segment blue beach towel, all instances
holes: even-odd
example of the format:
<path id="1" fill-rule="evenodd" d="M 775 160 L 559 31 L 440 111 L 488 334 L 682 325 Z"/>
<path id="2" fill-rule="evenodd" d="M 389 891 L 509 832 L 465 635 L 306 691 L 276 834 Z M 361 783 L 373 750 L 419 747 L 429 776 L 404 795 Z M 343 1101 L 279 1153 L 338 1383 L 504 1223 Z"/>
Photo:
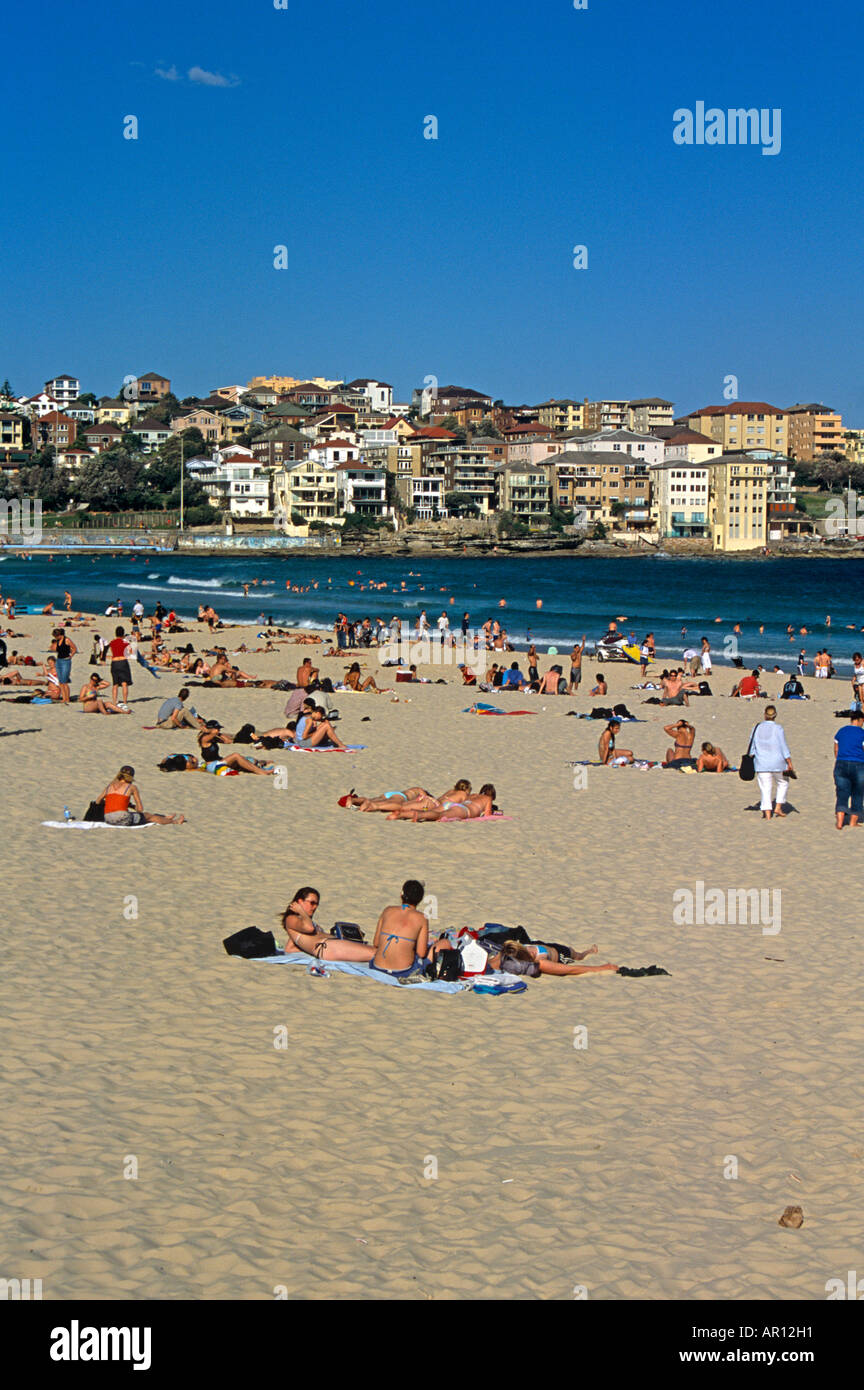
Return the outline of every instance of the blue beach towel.
<path id="1" fill-rule="evenodd" d="M 334 961 L 315 962 L 308 954 L 295 952 L 289 953 L 282 952 L 274 956 L 255 958 L 254 963 L 299 965 L 322 964 L 328 975 L 333 972 L 346 974 L 374 980 L 383 984 L 411 990 L 421 989 L 450 994 L 464 992 L 464 985 L 458 982 L 432 981 L 421 979 L 413 980 L 409 983 L 404 983 L 380 971 L 370 969 L 367 964 L 356 962 Z"/>

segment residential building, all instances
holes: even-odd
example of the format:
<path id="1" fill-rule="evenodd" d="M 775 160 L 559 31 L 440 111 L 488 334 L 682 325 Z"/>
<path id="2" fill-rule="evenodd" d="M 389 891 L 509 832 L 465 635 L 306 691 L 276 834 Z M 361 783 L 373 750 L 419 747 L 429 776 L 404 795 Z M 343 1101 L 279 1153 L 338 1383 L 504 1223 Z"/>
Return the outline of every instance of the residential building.
<path id="1" fill-rule="evenodd" d="M 360 378 L 348 383 L 340 393 L 345 399 L 345 393 L 349 392 L 362 398 L 365 402 L 365 410 L 362 405 L 358 407 L 362 413 L 377 412 L 382 412 L 389 415 L 392 408 L 392 386 L 385 382 L 381 382 L 371 379 Z"/>
<path id="2" fill-rule="evenodd" d="M 83 432 L 87 447 L 100 453 L 121 443 L 123 432 L 115 425 L 110 423 L 102 424 L 97 423 L 85 428 Z"/>
<path id="3" fill-rule="evenodd" d="M 23 451 L 24 447 L 25 416 L 13 411 L 2 411 L 0 415 L 0 449 L 5 450 Z"/>
<path id="4" fill-rule="evenodd" d="M 358 461 L 339 463 L 331 469 L 337 480 L 337 494 L 343 517 L 353 514 L 382 519 L 392 515 L 392 508 L 387 501 L 385 470 L 368 466 Z"/>
<path id="5" fill-rule="evenodd" d="M 337 470 L 329 469 L 310 459 L 304 459 L 277 469 L 271 475 L 273 492 L 275 524 L 284 528 L 293 525 L 293 516 L 299 513 L 305 526 L 313 522 L 325 522 L 335 526 L 341 524 L 338 503 Z"/>
<path id="6" fill-rule="evenodd" d="M 499 475 L 499 511 L 511 513 L 520 521 L 540 526 L 548 524 L 553 493 L 554 468 L 547 464 L 511 464 L 502 465 Z"/>
<path id="7" fill-rule="evenodd" d="M 361 462 L 359 445 L 346 439 L 333 438 L 322 440 L 311 446 L 308 451 L 308 457 L 328 468 L 335 467 L 343 463 Z"/>
<path id="8" fill-rule="evenodd" d="M 607 400 L 591 402 L 586 398 L 583 403 L 583 416 L 582 427 L 591 431 L 598 431 L 604 429 L 622 429 L 627 428 L 629 421 L 628 401 Z"/>
<path id="9" fill-rule="evenodd" d="M 445 478 L 441 475 L 432 476 L 424 474 L 406 474 L 397 475 L 397 488 L 398 494 L 405 508 L 414 510 L 418 520 L 430 520 L 447 517 L 448 513 L 445 503 Z"/>
<path id="10" fill-rule="evenodd" d="M 337 403 L 338 399 L 336 391 L 313 382 L 305 382 L 292 387 L 283 394 L 286 402 L 300 405 L 316 412 L 321 411 Z"/>
<path id="11" fill-rule="evenodd" d="M 662 398 L 644 398 L 629 401 L 627 427 L 636 433 L 647 434 L 658 428 L 672 426 L 674 422 L 674 403 Z"/>
<path id="12" fill-rule="evenodd" d="M 103 397 L 99 402 L 96 408 L 96 422 L 102 424 L 109 423 L 120 426 L 128 424 L 133 414 L 131 405 L 128 401 Z"/>
<path id="13" fill-rule="evenodd" d="M 305 458 L 309 447 L 309 438 L 289 424 L 280 424 L 255 437 L 251 443 L 252 453 L 258 463 L 271 468 L 278 468 Z"/>
<path id="14" fill-rule="evenodd" d="M 214 412 L 198 407 L 193 407 L 183 413 L 172 418 L 170 422 L 170 429 L 175 434 L 179 434 L 188 429 L 194 428 L 199 430 L 205 440 L 217 442 L 225 438 L 228 432 L 225 422 L 222 417 L 222 412 Z"/>
<path id="15" fill-rule="evenodd" d="M 664 456 L 664 441 L 651 434 L 642 434 L 623 429 L 609 429 L 587 434 L 580 434 L 577 439 L 569 438 L 563 441 L 565 448 L 628 454 L 646 464 L 660 463 Z"/>
<path id="16" fill-rule="evenodd" d="M 94 423 L 96 420 L 96 410 L 94 406 L 88 405 L 77 405 L 73 403 L 65 412 L 80 423 Z"/>
<path id="17" fill-rule="evenodd" d="M 172 437 L 172 432 L 169 426 L 156 419 L 145 416 L 136 421 L 132 428 L 132 432 L 136 434 L 141 441 L 142 452 L 147 453 L 153 452 Z"/>
<path id="18" fill-rule="evenodd" d="M 710 489 L 709 517 L 712 546 L 715 551 L 736 552 L 765 546 L 767 539 L 767 506 L 772 470 L 768 460 L 750 457 L 746 452 L 723 453 L 708 465 Z"/>
<path id="19" fill-rule="evenodd" d="M 491 461 L 502 464 L 508 462 L 508 451 L 509 447 L 506 441 L 495 436 L 488 436 L 474 435 L 471 440 L 472 449 L 483 450 Z"/>
<path id="20" fill-rule="evenodd" d="M 679 457 L 669 457 L 650 466 L 649 473 L 652 486 L 651 508 L 658 534 L 662 537 L 706 537 L 709 531 L 709 471 L 704 461 L 691 461 L 684 455 Z M 678 447 L 683 449 L 688 446 L 683 442 Z"/>
<path id="21" fill-rule="evenodd" d="M 844 450 L 845 440 L 841 414 L 820 403 L 812 403 L 805 405 L 798 404 L 788 408 L 788 436 L 785 447 L 789 457 L 806 461 L 812 461 L 825 451 Z"/>
<path id="22" fill-rule="evenodd" d="M 667 463 L 671 460 L 703 463 L 713 457 L 719 457 L 723 447 L 710 437 L 699 432 L 685 428 L 673 427 L 665 437 L 664 450 L 664 459 Z"/>
<path id="23" fill-rule="evenodd" d="M 50 448 L 56 451 L 68 449 L 74 445 L 78 434 L 78 423 L 70 416 L 55 410 L 46 414 L 34 422 L 31 427 L 32 448 L 36 451 Z"/>
<path id="24" fill-rule="evenodd" d="M 552 398 L 536 407 L 539 423 L 559 431 L 569 432 L 582 429 L 583 425 L 584 411 L 583 403 L 568 399 L 557 400 Z"/>
<path id="25" fill-rule="evenodd" d="M 720 444 L 724 453 L 757 448 L 765 448 L 785 453 L 787 448 L 788 417 L 785 412 L 764 402 L 748 402 L 736 401 L 723 406 L 709 406 L 693 412 L 682 422 L 695 431 L 708 435 Z"/>
<path id="26" fill-rule="evenodd" d="M 329 436 L 349 434 L 356 436 L 357 412 L 353 406 L 337 403 L 329 409 L 310 417 L 301 423 L 299 428 L 313 440 L 321 436 Z"/>
<path id="27" fill-rule="evenodd" d="M 57 465 L 65 469 L 71 479 L 77 478 L 88 463 L 98 456 L 96 452 L 87 448 L 72 447 L 67 449 L 58 451 L 55 456 Z"/>
<path id="28" fill-rule="evenodd" d="M 136 379 L 138 399 L 144 403 L 157 401 L 170 393 L 171 387 L 170 379 L 165 378 L 155 373 L 148 373 Z"/>
<path id="29" fill-rule="evenodd" d="M 562 441 L 560 437 L 548 437 L 544 439 L 528 436 L 520 437 L 511 435 L 505 442 L 506 462 L 523 466 L 535 465 L 545 461 L 562 452 Z"/>
<path id="30" fill-rule="evenodd" d="M 597 449 L 585 450 L 566 450 L 548 462 L 554 467 L 558 505 L 566 509 L 585 508 L 589 520 L 598 520 L 609 526 L 622 525 L 626 529 L 647 529 L 651 521 L 650 507 L 651 483 L 647 461 L 619 452 Z"/>
<path id="31" fill-rule="evenodd" d="M 59 410 L 59 404 L 54 397 L 44 392 L 29 398 L 23 397 L 18 399 L 17 405 L 32 418 L 42 416 L 50 412 Z"/>
<path id="32" fill-rule="evenodd" d="M 431 453 L 426 461 L 425 470 L 429 476 L 443 476 L 445 480 L 445 496 L 453 491 L 466 495 L 481 515 L 487 515 L 498 508 L 498 481 L 499 469 L 491 463 L 486 451 L 468 446 L 448 445 Z"/>
<path id="33" fill-rule="evenodd" d="M 276 392 L 280 396 L 302 385 L 311 385 L 321 387 L 329 391 L 335 390 L 343 385 L 342 379 L 328 379 L 321 377 L 300 378 L 289 376 L 256 376 L 251 379 L 246 389 L 253 392 L 262 389 Z"/>
<path id="34" fill-rule="evenodd" d="M 843 451 L 851 463 L 860 464 L 864 463 L 864 430 L 846 429 L 844 433 L 843 442 Z"/>
<path id="35" fill-rule="evenodd" d="M 234 404 L 238 404 L 242 395 L 246 393 L 247 388 L 241 384 L 235 384 L 211 389 L 210 395 L 220 397 Z"/>
<path id="36" fill-rule="evenodd" d="M 220 453 L 217 459 L 193 459 L 186 462 L 186 473 L 199 481 L 211 503 L 239 518 L 264 518 L 272 514 L 270 491 L 270 474 L 244 452 L 235 454 L 230 452 Z"/>
<path id="37" fill-rule="evenodd" d="M 45 382 L 45 394 L 55 400 L 60 408 L 64 410 L 74 402 L 80 396 L 80 386 L 79 379 L 67 374 L 62 374 Z"/>

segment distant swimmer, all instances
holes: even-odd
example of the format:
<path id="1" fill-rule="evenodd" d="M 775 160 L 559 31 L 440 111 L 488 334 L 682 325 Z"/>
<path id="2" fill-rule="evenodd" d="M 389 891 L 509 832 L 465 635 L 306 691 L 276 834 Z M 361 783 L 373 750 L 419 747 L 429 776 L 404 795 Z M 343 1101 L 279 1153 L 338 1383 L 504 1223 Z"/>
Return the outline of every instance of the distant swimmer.
<path id="1" fill-rule="evenodd" d="M 499 608 L 503 608 L 507 606 L 506 600 L 502 598 L 499 602 L 498 604 Z"/>
<path id="2" fill-rule="evenodd" d="M 538 599 L 534 602 L 537 609 L 542 609 L 543 605 L 542 599 Z"/>
<path id="3" fill-rule="evenodd" d="M 825 626 L 830 628 L 831 624 L 831 616 L 826 614 L 825 622 Z"/>

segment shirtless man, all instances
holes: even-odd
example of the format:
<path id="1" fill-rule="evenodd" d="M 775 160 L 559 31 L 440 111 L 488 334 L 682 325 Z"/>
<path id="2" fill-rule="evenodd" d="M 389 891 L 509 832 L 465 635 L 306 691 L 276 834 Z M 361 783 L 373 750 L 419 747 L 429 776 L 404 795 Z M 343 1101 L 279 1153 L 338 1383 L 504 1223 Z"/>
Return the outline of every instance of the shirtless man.
<path id="1" fill-rule="evenodd" d="M 303 952 L 319 959 L 362 962 L 369 961 L 375 953 L 375 949 L 367 944 L 330 937 L 313 919 L 320 902 L 320 895 L 317 889 L 305 886 L 297 892 L 282 917 L 282 924 L 287 936 L 286 949 Z"/>
<path id="2" fill-rule="evenodd" d="M 467 796 L 461 802 L 450 799 L 443 800 L 439 809 L 421 810 L 406 809 L 391 812 L 388 816 L 388 820 L 405 819 L 416 822 L 425 821 L 446 821 L 460 819 L 474 819 L 492 815 L 496 791 L 492 784 L 485 784 L 476 795 Z"/>
<path id="3" fill-rule="evenodd" d="M 684 686 L 684 679 L 680 671 L 673 671 L 665 679 L 661 677 L 661 684 L 665 693 L 661 699 L 661 704 L 666 705 L 671 704 L 689 706 L 689 700 L 687 692 Z"/>
<path id="4" fill-rule="evenodd" d="M 570 677 L 567 691 L 568 695 L 578 694 L 579 685 L 581 681 L 582 667 L 582 660 L 584 652 L 586 638 L 583 634 L 580 644 L 574 644 L 570 654 Z"/>
<path id="5" fill-rule="evenodd" d="M 702 742 L 701 751 L 697 763 L 697 772 L 712 772 L 719 773 L 727 770 L 729 766 L 728 762 L 722 750 L 716 747 L 709 742 Z"/>
<path id="6" fill-rule="evenodd" d="M 675 741 L 672 747 L 666 749 L 666 764 L 692 758 L 692 749 L 695 738 L 695 728 L 683 718 L 674 723 L 664 727 L 664 732 Z"/>
<path id="7" fill-rule="evenodd" d="M 373 941 L 374 954 L 369 966 L 397 978 L 405 978 L 422 970 L 428 951 L 428 919 L 417 909 L 425 894 L 424 885 L 417 880 L 408 880 L 402 885 L 400 906 L 387 906 L 379 917 Z"/>
<path id="8" fill-rule="evenodd" d="M 305 689 L 317 683 L 319 672 L 319 668 L 313 668 L 311 657 L 306 657 L 298 668 L 296 674 L 296 683 L 297 687 Z"/>

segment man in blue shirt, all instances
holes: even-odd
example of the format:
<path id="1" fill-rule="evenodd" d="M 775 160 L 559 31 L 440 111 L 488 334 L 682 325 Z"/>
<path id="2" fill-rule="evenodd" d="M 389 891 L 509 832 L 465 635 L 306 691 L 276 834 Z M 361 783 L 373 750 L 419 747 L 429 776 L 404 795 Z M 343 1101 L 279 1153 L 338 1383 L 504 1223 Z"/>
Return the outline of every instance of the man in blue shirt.
<path id="1" fill-rule="evenodd" d="M 835 760 L 834 777 L 836 792 L 836 829 L 844 829 L 846 814 L 848 809 L 850 827 L 856 827 L 864 810 L 864 713 L 859 712 L 850 716 L 850 723 L 837 731 L 834 743 Z"/>
<path id="2" fill-rule="evenodd" d="M 514 661 L 511 665 L 510 669 L 506 671 L 502 681 L 502 688 L 521 690 L 525 684 L 525 679 L 518 666 L 518 662 Z"/>

